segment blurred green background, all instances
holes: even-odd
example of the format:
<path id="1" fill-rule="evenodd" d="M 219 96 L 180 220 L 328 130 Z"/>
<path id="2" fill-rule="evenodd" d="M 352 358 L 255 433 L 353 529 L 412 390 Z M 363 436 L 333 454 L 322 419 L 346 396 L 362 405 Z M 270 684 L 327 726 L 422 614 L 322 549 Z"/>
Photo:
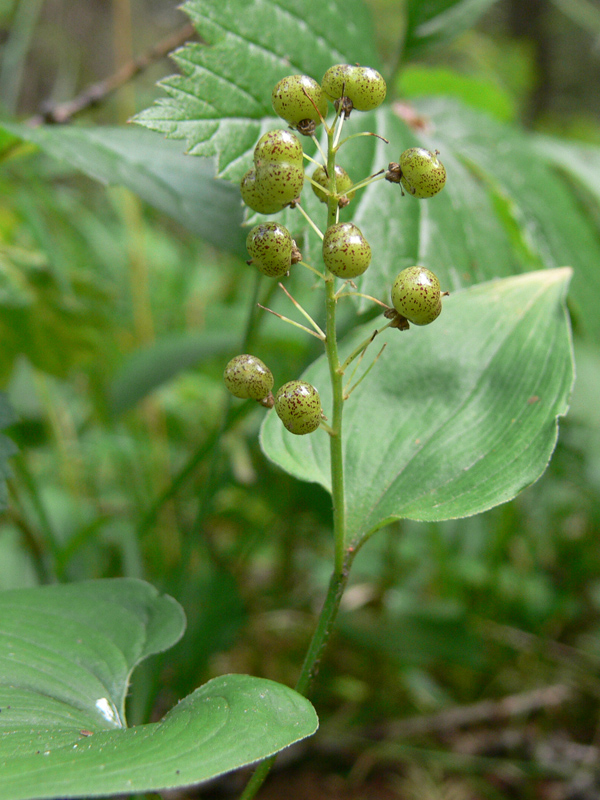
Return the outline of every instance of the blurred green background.
<path id="1" fill-rule="evenodd" d="M 269 465 L 257 446 L 262 410 L 228 401 L 221 383 L 223 364 L 240 348 L 256 288 L 254 277 L 236 253 L 239 219 L 232 219 L 231 248 L 203 241 L 123 188 L 103 186 L 34 149 L 4 141 L 0 177 L 0 377 L 16 416 L 7 431 L 18 447 L 9 481 L 9 506 L 0 524 L 0 588 L 124 575 L 144 578 L 181 601 L 188 616 L 188 632 L 176 649 L 142 667 L 135 676 L 128 710 L 131 723 L 159 717 L 165 708 L 210 677 L 227 672 L 248 672 L 294 685 L 331 567 L 330 503 L 321 488 L 299 483 Z M 577 345 L 577 382 L 570 415 L 562 423 L 558 447 L 546 475 L 512 502 L 478 517 L 440 524 L 403 523 L 386 528 L 371 540 L 357 559 L 337 634 L 322 666 L 313 700 L 322 718 L 321 734 L 292 763 L 295 772 L 264 790 L 307 797 L 451 798 L 510 797 L 585 800 L 600 797 L 598 706 L 600 697 L 600 351 L 590 343 Z M 504 121 L 600 146 L 600 7 L 584 0 L 502 0 L 492 4 L 477 25 L 444 47 L 424 52 L 398 73 L 406 10 L 402 1 L 370 0 L 383 64 L 394 95 L 406 102 L 423 94 L 452 95 Z M 56 109 L 188 24 L 171 0 L 4 0 L 0 4 L 0 105 L 4 114 L 24 120 Z M 118 126 L 162 94 L 154 83 L 175 70 L 163 57 L 72 121 Z M 268 319 L 262 327 L 261 354 L 278 374 L 297 375 L 318 353 L 312 342 Z M 452 723 L 443 713 L 462 707 L 470 725 Z M 471 721 L 468 709 L 483 701 L 497 702 Z M 582 198 L 600 236 L 600 209 Z M 499 699 L 514 695 L 516 709 L 503 714 Z"/>

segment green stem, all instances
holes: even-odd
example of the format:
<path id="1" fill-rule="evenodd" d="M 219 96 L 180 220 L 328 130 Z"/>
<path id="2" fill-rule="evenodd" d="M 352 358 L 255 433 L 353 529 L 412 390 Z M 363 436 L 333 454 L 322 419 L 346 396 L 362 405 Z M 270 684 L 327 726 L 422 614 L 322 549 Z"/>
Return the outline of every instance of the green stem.
<path id="1" fill-rule="evenodd" d="M 351 565 L 355 552 L 348 551 L 340 574 L 334 572 L 331 577 L 327 595 L 319 617 L 318 623 L 306 654 L 300 676 L 295 688 L 299 693 L 306 696 L 317 673 L 322 656 L 332 631 L 343 594 L 347 584 Z M 251 800 L 259 789 L 268 775 L 275 760 L 276 756 L 272 756 L 259 764 L 241 795 L 239 800 Z"/>
<path id="2" fill-rule="evenodd" d="M 336 310 L 337 300 L 334 277 L 328 270 L 325 277 L 326 295 L 326 335 L 325 348 L 329 366 L 333 407 L 329 430 L 333 515 L 334 549 L 334 569 L 330 579 L 328 591 L 313 635 L 306 654 L 296 689 L 302 695 L 308 694 L 312 681 L 318 670 L 322 656 L 334 625 L 342 597 L 348 581 L 350 566 L 356 551 L 346 547 L 346 517 L 344 484 L 342 437 L 343 387 L 343 372 L 340 365 L 336 331 Z M 335 131 L 333 126 L 328 132 L 327 172 L 329 176 L 328 218 L 327 227 L 336 223 L 338 210 L 336 192 L 335 160 L 336 150 L 334 144 Z M 239 800 L 252 800 L 267 776 L 276 757 L 272 757 L 259 764 Z"/>
<path id="3" fill-rule="evenodd" d="M 334 566 L 334 576 L 342 579 L 346 533 L 346 524 L 342 444 L 343 388 L 343 371 L 341 370 L 338 351 L 336 325 L 336 313 L 337 299 L 335 291 L 335 277 L 327 271 L 326 283 L 326 353 L 328 361 L 333 401 L 330 442 L 330 455 L 333 513 L 333 527 L 335 547 Z M 338 208 L 336 192 L 336 184 L 334 134 L 333 129 L 328 135 L 328 157 L 327 170 L 329 177 L 329 189 L 331 193 L 328 199 L 328 213 L 327 228 L 336 223 Z"/>

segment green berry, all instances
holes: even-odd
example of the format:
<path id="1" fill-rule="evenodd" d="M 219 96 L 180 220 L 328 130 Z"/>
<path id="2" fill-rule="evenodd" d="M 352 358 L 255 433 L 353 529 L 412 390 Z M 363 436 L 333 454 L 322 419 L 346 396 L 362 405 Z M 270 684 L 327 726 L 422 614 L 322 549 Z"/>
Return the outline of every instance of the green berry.
<path id="1" fill-rule="evenodd" d="M 243 200 L 252 210 L 265 214 L 276 213 L 299 196 L 303 187 L 304 178 L 302 146 L 297 136 L 290 131 L 279 129 L 265 133 L 259 140 L 254 151 L 254 167 L 246 173 L 241 182 L 241 192 Z"/>
<path id="2" fill-rule="evenodd" d="M 273 375 L 267 366 L 257 357 L 247 354 L 242 354 L 231 359 L 224 370 L 224 382 L 227 389 L 236 397 L 242 399 L 253 399 L 259 401 L 264 400 L 272 390 L 274 383 Z"/>
<path id="3" fill-rule="evenodd" d="M 353 65 L 335 65 L 326 72 L 322 80 L 322 88 L 327 97 L 334 102 L 345 96 L 352 104 L 346 111 L 347 116 L 352 108 L 361 111 L 367 111 L 375 109 L 386 99 L 386 84 L 381 74 L 372 68 Z"/>
<path id="4" fill-rule="evenodd" d="M 446 178 L 446 171 L 443 164 L 439 160 L 437 150 L 435 153 L 419 147 L 414 147 L 403 152 L 399 162 L 401 183 L 407 193 L 419 199 L 431 198 L 444 188 Z"/>
<path id="5" fill-rule="evenodd" d="M 434 321 L 439 315 L 442 308 L 440 286 L 438 279 L 431 271 L 421 266 L 414 266 L 405 269 L 399 273 L 392 287 L 391 294 L 392 303 L 396 311 L 403 317 L 414 324 L 419 326 L 426 325 Z"/>
<path id="6" fill-rule="evenodd" d="M 288 272 L 292 263 L 297 263 L 299 254 L 289 231 L 282 225 L 276 222 L 266 222 L 256 226 L 249 232 L 246 242 L 247 249 L 254 265 L 264 274 L 270 277 L 281 277 Z"/>
<path id="7" fill-rule="evenodd" d="M 287 383 L 278 390 L 275 396 L 275 410 L 287 430 L 296 435 L 303 435 L 313 432 L 319 427 L 322 417 L 321 403 L 318 391 L 310 384 L 301 380 L 294 380 Z"/>
<path id="8" fill-rule="evenodd" d="M 312 133 L 321 122 L 321 117 L 325 117 L 327 113 L 327 100 L 323 93 L 320 85 L 310 77 L 303 75 L 293 75 L 284 78 L 274 87 L 272 94 L 272 104 L 276 114 L 298 129 L 303 133 Z"/>
<path id="9" fill-rule="evenodd" d="M 355 192 L 346 191 L 353 185 L 353 181 L 345 170 L 340 165 L 335 165 L 336 183 L 336 192 L 339 198 L 339 204 L 343 206 L 353 199 Z M 329 186 L 329 178 L 324 166 L 318 166 L 311 178 L 322 187 L 328 190 Z M 319 200 L 323 203 L 327 203 L 328 199 L 328 195 L 323 191 L 313 185 L 312 186 L 313 191 Z"/>
<path id="10" fill-rule="evenodd" d="M 274 162 L 268 163 L 262 162 L 256 168 L 256 174 L 257 194 L 267 203 L 279 204 L 279 209 L 297 199 L 302 191 L 304 179 L 304 170 L 301 165 L 285 162 Z"/>
<path id="11" fill-rule="evenodd" d="M 323 241 L 323 257 L 328 270 L 338 277 L 348 279 L 361 275 L 369 266 L 371 258 L 371 247 L 357 226 L 348 222 L 333 224 L 326 230 Z"/>
<path id="12" fill-rule="evenodd" d="M 266 133 L 260 138 L 255 147 L 254 152 L 254 162 L 256 167 L 262 162 L 282 162 L 293 163 L 299 165 L 303 165 L 303 149 L 300 141 L 296 135 L 291 131 L 283 129 L 277 129 Z"/>
<path id="13" fill-rule="evenodd" d="M 281 200 L 276 197 L 269 196 L 269 192 L 264 190 L 269 187 L 259 185 L 256 179 L 256 171 L 253 167 L 244 176 L 240 185 L 240 189 L 243 201 L 248 207 L 257 212 L 263 214 L 272 214 L 282 210 L 285 204 Z"/>

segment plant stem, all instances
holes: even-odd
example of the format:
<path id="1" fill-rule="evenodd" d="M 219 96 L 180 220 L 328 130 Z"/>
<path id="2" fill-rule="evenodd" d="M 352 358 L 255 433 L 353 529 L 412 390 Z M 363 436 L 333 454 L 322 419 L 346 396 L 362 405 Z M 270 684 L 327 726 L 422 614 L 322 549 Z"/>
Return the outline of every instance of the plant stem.
<path id="1" fill-rule="evenodd" d="M 326 333 L 325 348 L 329 366 L 332 394 L 332 417 L 329 430 L 334 543 L 334 568 L 330 580 L 327 594 L 295 688 L 302 695 L 308 695 L 312 681 L 318 670 L 323 653 L 332 631 L 349 575 L 350 566 L 356 551 L 346 546 L 346 517 L 342 444 L 343 374 L 339 359 L 336 329 L 336 310 L 337 300 L 334 277 L 328 270 L 325 277 L 326 295 Z M 328 132 L 327 172 L 329 177 L 329 189 L 327 227 L 336 223 L 338 207 L 336 192 L 335 160 L 336 150 L 334 145 L 335 125 Z M 261 763 L 256 769 L 241 795 L 239 800 L 252 800 L 267 776 L 276 757 L 272 756 Z"/>
<path id="2" fill-rule="evenodd" d="M 336 321 L 336 311 L 337 301 L 334 276 L 327 270 L 326 283 L 326 352 L 329 368 L 333 403 L 330 442 L 330 455 L 333 513 L 333 527 L 335 547 L 334 566 L 334 576 L 342 579 L 346 534 L 346 525 L 342 441 L 343 393 L 343 372 L 340 367 L 337 342 Z M 327 228 L 336 223 L 338 208 L 336 192 L 336 181 L 335 162 L 336 150 L 334 144 L 335 133 L 332 129 L 328 135 L 328 157 L 327 170 L 329 177 L 329 189 L 331 193 L 328 199 L 328 213 Z"/>
<path id="3" fill-rule="evenodd" d="M 331 577 L 327 595 L 314 633 L 305 657 L 301 673 L 295 688 L 301 694 L 307 696 L 313 679 L 317 674 L 322 656 L 332 631 L 340 604 L 348 579 L 351 565 L 355 552 L 348 551 L 340 573 L 334 572 Z M 275 760 L 276 756 L 272 756 L 259 764 L 241 795 L 239 800 L 251 800 L 259 789 L 268 775 Z"/>

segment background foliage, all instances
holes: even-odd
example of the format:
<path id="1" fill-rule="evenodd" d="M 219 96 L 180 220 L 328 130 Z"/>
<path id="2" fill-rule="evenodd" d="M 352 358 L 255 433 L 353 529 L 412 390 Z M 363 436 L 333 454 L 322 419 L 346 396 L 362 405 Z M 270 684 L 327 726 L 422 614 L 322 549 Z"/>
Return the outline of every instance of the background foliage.
<path id="1" fill-rule="evenodd" d="M 122 123 L 161 96 L 155 118 L 174 106 L 153 83 L 174 71 L 164 60 L 68 127 L 28 127 L 22 123 L 49 104 L 67 100 L 187 20 L 169 1 L 70 3 L 15 0 L 0 7 L 5 36 L 0 67 L 0 95 L 6 115 L 2 146 L 0 229 L 0 372 L 7 397 L 0 416 L 19 452 L 11 458 L 10 503 L 0 528 L 0 585 L 3 589 L 117 576 L 144 578 L 183 603 L 189 627 L 176 648 L 139 666 L 128 700 L 129 722 L 150 721 L 210 677 L 241 671 L 293 685 L 330 568 L 329 499 L 318 485 L 297 483 L 268 462 L 257 447 L 261 413 L 243 404 L 228 405 L 221 384 L 222 365 L 241 345 L 257 288 L 244 262 L 242 220 L 235 187 L 212 177 L 238 178 L 259 132 L 270 126 L 269 87 L 289 69 L 283 61 L 293 43 L 303 57 L 293 65 L 320 78 L 332 55 L 382 66 L 396 106 L 372 119 L 372 129 L 393 137 L 395 147 L 433 135 L 453 180 L 431 219 L 420 204 L 391 211 L 402 230 L 378 230 L 383 211 L 369 195 L 352 211 L 371 232 L 384 278 L 419 259 L 433 265 L 451 288 L 545 267 L 574 267 L 571 308 L 579 379 L 546 476 L 509 503 L 470 519 L 447 522 L 395 522 L 370 541 L 356 562 L 339 633 L 323 667 L 315 698 L 323 731 L 313 742 L 312 765 L 348 778 L 347 795 L 369 777 L 393 797 L 595 797 L 599 643 L 600 421 L 597 402 L 600 233 L 600 114 L 597 107 L 597 16 L 586 2 L 346 2 L 348 37 L 322 43 L 329 28 L 324 3 L 189 3 L 204 38 L 176 62 L 212 76 L 208 88 L 219 100 L 222 80 L 243 75 L 250 91 L 215 113 L 199 107 L 197 126 L 168 127 L 210 160 L 182 156 L 184 145 Z M 261 352 L 279 375 L 296 376 L 319 354 L 313 343 L 271 319 L 261 322 Z M 503 715 L 496 705 L 470 729 L 444 722 L 443 711 L 509 695 L 522 698 L 522 715 Z M 241 6 L 250 32 L 266 38 L 255 62 L 240 61 L 231 29 L 196 9 L 225 9 L 233 22 Z M 375 144 L 361 143 L 352 154 L 358 177 L 382 159 Z M 316 303 L 311 287 L 300 283 L 293 290 L 309 309 Z M 283 10 L 298 6 L 303 10 L 302 37 Z M 166 80 L 175 97 L 185 89 L 185 76 Z M 303 797 L 321 792 L 304 771 Z M 266 5 L 278 15 L 272 26 L 259 25 Z M 349 329 L 366 309 L 358 308 L 343 321 Z M 381 296 L 382 285 L 364 287 Z M 286 314 L 280 299 L 269 304 Z"/>

